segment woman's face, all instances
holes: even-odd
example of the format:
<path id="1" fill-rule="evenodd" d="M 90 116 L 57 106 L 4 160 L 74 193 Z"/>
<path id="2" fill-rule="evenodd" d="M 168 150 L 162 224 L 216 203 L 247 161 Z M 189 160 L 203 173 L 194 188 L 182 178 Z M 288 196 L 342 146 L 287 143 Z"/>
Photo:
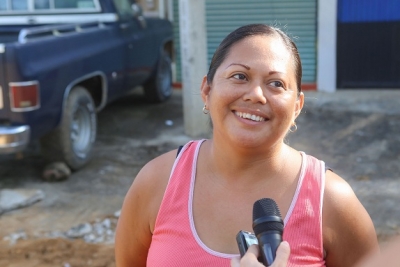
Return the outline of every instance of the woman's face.
<path id="1" fill-rule="evenodd" d="M 260 35 L 245 38 L 232 46 L 227 56 L 217 70 L 211 84 L 207 84 L 206 78 L 204 78 L 201 90 L 203 99 L 209 110 L 213 125 L 213 135 L 228 139 L 240 145 L 249 146 L 258 146 L 266 144 L 272 146 L 278 142 L 282 142 L 289 128 L 293 124 L 303 105 L 304 97 L 302 93 L 298 97 L 293 59 L 291 54 L 278 36 L 264 36 Z"/>

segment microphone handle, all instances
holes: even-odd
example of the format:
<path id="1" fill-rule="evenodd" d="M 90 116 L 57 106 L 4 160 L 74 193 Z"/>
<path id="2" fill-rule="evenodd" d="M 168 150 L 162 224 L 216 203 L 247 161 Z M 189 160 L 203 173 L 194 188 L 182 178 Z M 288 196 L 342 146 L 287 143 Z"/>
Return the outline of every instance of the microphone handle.
<path id="1" fill-rule="evenodd" d="M 279 245 L 282 241 L 282 232 L 278 231 L 267 231 L 260 233 L 257 237 L 259 246 L 262 262 L 265 266 L 269 266 L 272 265 L 272 264 L 275 259 L 276 255 L 276 251 Z"/>

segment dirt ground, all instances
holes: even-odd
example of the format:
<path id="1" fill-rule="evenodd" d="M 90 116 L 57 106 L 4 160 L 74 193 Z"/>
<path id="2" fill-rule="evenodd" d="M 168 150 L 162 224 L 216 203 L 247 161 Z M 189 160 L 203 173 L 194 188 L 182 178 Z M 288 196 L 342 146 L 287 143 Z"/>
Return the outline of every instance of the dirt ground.
<path id="1" fill-rule="evenodd" d="M 15 267 L 29 266 L 30 267 L 52 267 L 59 266 L 68 267 L 72 266 L 81 267 L 87 266 L 100 267 L 115 267 L 114 254 L 114 249 L 113 245 L 97 244 L 88 244 L 81 240 L 49 239 L 41 239 L 39 240 L 24 240 L 20 241 L 14 246 L 10 247 L 6 244 L 2 244 L 0 252 L 0 266 Z"/>
<path id="2" fill-rule="evenodd" d="M 115 266 L 113 242 L 87 243 L 82 238 L 70 239 L 58 237 L 74 226 L 85 223 L 90 223 L 107 218 L 117 219 L 114 215 L 120 208 L 126 192 L 140 168 L 150 159 L 185 143 L 191 139 L 183 134 L 182 95 L 179 90 L 175 90 L 173 97 L 166 103 L 155 105 L 146 104 L 139 93 L 113 103 L 98 114 L 98 134 L 93 161 L 85 168 L 72 174 L 68 180 L 51 183 L 42 181 L 40 177 L 44 163 L 40 156 L 38 147 L 36 143 L 20 158 L 0 157 L 0 188 L 10 188 L 41 189 L 45 194 L 45 198 L 34 205 L 0 215 L 0 266 L 12 267 L 16 266 L 45 267 L 49 266 L 76 267 L 87 266 L 110 267 Z M 324 110 L 308 105 L 297 122 L 299 129 L 296 133 L 288 136 L 288 141 L 292 146 L 322 159 L 349 182 L 373 219 L 381 242 L 400 233 L 399 181 L 400 175 L 400 140 L 397 132 L 400 127 L 400 116 L 355 112 Z M 10 238 L 18 233 L 22 236 L 19 240 Z M 115 223 L 109 227 L 114 231 Z"/>

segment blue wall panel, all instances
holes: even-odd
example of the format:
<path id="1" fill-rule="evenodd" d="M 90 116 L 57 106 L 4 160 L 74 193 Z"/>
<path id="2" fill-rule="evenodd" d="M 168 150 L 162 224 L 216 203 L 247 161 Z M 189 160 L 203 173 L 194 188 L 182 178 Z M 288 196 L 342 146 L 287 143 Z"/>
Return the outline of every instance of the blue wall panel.
<path id="1" fill-rule="evenodd" d="M 400 0 L 338 0 L 338 18 L 339 22 L 347 23 L 352 22 L 374 22 L 383 21 L 381 22 L 390 21 L 400 21 Z"/>

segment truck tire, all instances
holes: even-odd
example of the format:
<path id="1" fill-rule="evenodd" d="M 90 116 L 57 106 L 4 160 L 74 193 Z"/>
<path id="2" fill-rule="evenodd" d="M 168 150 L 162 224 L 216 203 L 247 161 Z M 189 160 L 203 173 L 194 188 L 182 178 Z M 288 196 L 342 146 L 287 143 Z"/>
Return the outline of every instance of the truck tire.
<path id="1" fill-rule="evenodd" d="M 96 137 L 97 120 L 94 102 L 90 94 L 84 87 L 76 86 L 71 91 L 63 110 L 61 122 L 57 129 L 42 138 L 41 141 L 42 154 L 48 162 L 54 162 L 58 161 L 65 162 L 72 170 L 76 170 L 84 166 L 91 159 L 93 147 Z"/>
<path id="2" fill-rule="evenodd" d="M 144 89 L 144 93 L 147 100 L 152 103 L 159 103 L 163 102 L 169 98 L 172 94 L 172 77 L 171 60 L 169 55 L 166 51 L 162 51 L 158 60 L 156 70 L 148 81 L 143 85 Z"/>

